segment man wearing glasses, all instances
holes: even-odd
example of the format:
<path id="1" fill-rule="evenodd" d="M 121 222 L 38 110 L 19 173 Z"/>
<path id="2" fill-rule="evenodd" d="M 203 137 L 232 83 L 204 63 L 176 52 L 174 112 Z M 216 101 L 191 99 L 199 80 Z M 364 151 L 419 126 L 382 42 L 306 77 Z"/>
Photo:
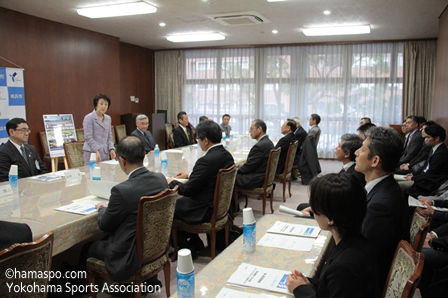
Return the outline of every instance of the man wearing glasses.
<path id="1" fill-rule="evenodd" d="M 35 147 L 24 143 L 28 141 L 31 131 L 26 121 L 21 118 L 14 118 L 6 123 L 6 129 L 9 136 L 9 141 L 0 146 L 0 182 L 8 181 L 9 170 L 11 165 L 18 165 L 18 178 L 24 178 L 41 174 L 48 172 L 42 163 L 38 155 Z"/>

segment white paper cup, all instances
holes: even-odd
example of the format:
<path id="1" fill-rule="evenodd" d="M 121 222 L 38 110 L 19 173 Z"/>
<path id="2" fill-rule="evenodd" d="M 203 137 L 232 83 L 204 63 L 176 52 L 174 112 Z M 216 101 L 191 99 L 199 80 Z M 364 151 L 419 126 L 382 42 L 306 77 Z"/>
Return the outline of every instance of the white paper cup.
<path id="1" fill-rule="evenodd" d="M 91 153 L 90 157 L 90 161 L 96 161 L 96 153 Z"/>
<path id="2" fill-rule="evenodd" d="M 177 273 L 178 272 L 182 274 L 187 274 L 193 271 L 194 269 L 192 257 L 191 255 L 191 251 L 188 249 L 182 249 L 178 251 L 177 269 Z"/>
<path id="3" fill-rule="evenodd" d="M 243 211 L 243 224 L 253 224 L 255 221 L 254 215 L 252 209 L 253 208 L 244 208 Z"/>
<path id="4" fill-rule="evenodd" d="M 9 175 L 18 175 L 18 166 L 16 165 L 11 165 L 10 168 Z"/>
<path id="5" fill-rule="evenodd" d="M 91 176 L 95 177 L 99 177 L 97 178 L 101 177 L 101 168 L 99 167 L 95 167 L 93 173 L 94 174 Z"/>

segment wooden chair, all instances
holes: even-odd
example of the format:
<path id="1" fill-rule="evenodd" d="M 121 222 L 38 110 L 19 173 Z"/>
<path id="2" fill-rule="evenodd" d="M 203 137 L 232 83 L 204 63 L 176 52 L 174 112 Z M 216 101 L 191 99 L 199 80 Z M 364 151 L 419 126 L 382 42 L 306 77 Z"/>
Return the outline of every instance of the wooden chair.
<path id="1" fill-rule="evenodd" d="M 10 293 L 6 283 L 13 283 L 14 285 L 21 284 L 25 287 L 32 287 L 35 285 L 40 288 L 49 286 L 49 277 L 37 276 L 33 278 L 19 279 L 11 278 L 7 278 L 5 273 L 8 269 L 23 272 L 30 272 L 30 270 L 37 272 L 47 272 L 51 270 L 53 246 L 54 237 L 52 233 L 48 233 L 38 240 L 34 242 L 15 244 L 8 248 L 0 251 L 0 270 L 3 274 L 0 274 L 0 297 L 47 297 L 47 292 L 43 291 L 42 292 L 14 294 Z"/>
<path id="2" fill-rule="evenodd" d="M 286 184 L 288 181 L 289 185 L 289 194 L 290 198 L 292 196 L 291 191 L 292 170 L 295 157 L 298 146 L 298 141 L 297 141 L 290 143 L 290 144 L 288 148 L 287 156 L 283 173 L 279 175 L 276 175 L 274 181 L 277 181 L 282 182 L 283 186 L 283 202 L 287 201 L 286 200 L 285 196 Z"/>
<path id="3" fill-rule="evenodd" d="M 83 142 L 85 141 L 84 134 L 84 129 L 82 128 L 78 129 L 76 129 L 77 142 Z"/>
<path id="4" fill-rule="evenodd" d="M 170 297 L 170 264 L 168 256 L 169 243 L 174 213 L 177 194 L 177 187 L 172 190 L 167 189 L 156 195 L 152 196 L 145 196 L 140 199 L 138 207 L 136 242 L 137 251 L 140 264 L 139 270 L 123 282 L 132 282 L 136 285 L 139 285 L 145 280 L 156 275 L 160 270 L 164 270 L 166 296 Z M 99 276 L 104 279 L 109 280 L 113 280 L 107 272 L 104 261 L 94 258 L 88 258 L 86 263 L 87 267 L 87 278 L 89 284 L 95 285 L 95 276 Z M 141 292 L 135 292 L 134 297 L 141 297 Z M 96 297 L 96 293 L 92 291 L 92 297 Z"/>
<path id="5" fill-rule="evenodd" d="M 68 167 L 69 169 L 83 166 L 84 164 L 84 153 L 83 148 L 84 142 L 75 142 L 71 143 L 64 143 L 64 149 L 66 158 L 68 163 Z"/>
<path id="6" fill-rule="evenodd" d="M 422 208 L 416 208 L 413 214 L 410 230 L 410 243 L 415 251 L 420 252 L 422 250 L 426 236 L 430 228 L 431 223 L 432 219 L 432 214 L 425 214 L 422 210 Z"/>
<path id="7" fill-rule="evenodd" d="M 122 139 L 126 137 L 126 127 L 123 123 L 122 125 L 115 126 L 115 128 L 117 143 L 115 144 L 118 144 Z"/>
<path id="8" fill-rule="evenodd" d="M 167 123 L 165 124 L 166 136 L 166 147 L 167 149 L 171 149 L 174 148 L 173 130 L 174 129 L 173 124 L 169 123 Z"/>
<path id="9" fill-rule="evenodd" d="M 228 213 L 232 198 L 233 191 L 237 170 L 235 165 L 234 165 L 226 169 L 222 169 L 218 172 L 214 195 L 213 206 L 213 212 L 209 223 L 208 222 L 197 224 L 193 224 L 187 223 L 181 220 L 174 220 L 173 222 L 172 237 L 175 249 L 175 257 L 177 254 L 178 249 L 177 238 L 177 230 L 185 231 L 196 234 L 205 233 L 210 235 L 211 258 L 215 259 L 216 235 L 217 232 L 225 228 L 225 245 L 228 246 L 229 236 L 229 229 L 232 223 L 232 220 Z"/>
<path id="10" fill-rule="evenodd" d="M 404 298 L 412 298 L 421 276 L 424 262 L 424 254 L 415 251 L 407 241 L 403 240 L 399 242 L 391 267 L 383 293 L 383 297 L 391 298 L 395 298 L 399 297 Z"/>
<path id="11" fill-rule="evenodd" d="M 242 194 L 246 196 L 246 208 L 248 201 L 248 195 L 262 196 L 262 211 L 263 215 L 265 214 L 266 202 L 266 198 L 269 193 L 270 197 L 270 202 L 271 212 L 274 213 L 273 204 L 274 189 L 273 184 L 278 163 L 280 152 L 280 148 L 271 150 L 269 156 L 265 175 L 264 182 L 261 188 L 249 189 L 245 189 L 235 186 L 234 196 L 234 200 L 236 209 L 238 209 L 238 195 Z"/>
<path id="12" fill-rule="evenodd" d="M 111 134 L 113 142 L 115 146 L 117 145 L 115 131 L 114 126 L 111 126 Z"/>

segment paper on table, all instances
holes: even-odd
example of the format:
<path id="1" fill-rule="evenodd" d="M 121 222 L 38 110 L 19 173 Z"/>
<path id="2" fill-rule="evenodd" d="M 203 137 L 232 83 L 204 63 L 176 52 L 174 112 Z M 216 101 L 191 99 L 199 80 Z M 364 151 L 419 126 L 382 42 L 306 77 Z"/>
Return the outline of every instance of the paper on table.
<path id="1" fill-rule="evenodd" d="M 109 199 L 111 193 L 111 189 L 116 185 L 119 183 L 117 182 L 110 181 L 94 180 L 87 180 L 87 183 L 88 189 L 91 194 L 104 199 Z"/>
<path id="2" fill-rule="evenodd" d="M 291 250 L 300 251 L 311 251 L 315 238 L 304 238 L 300 237 L 283 235 L 279 234 L 266 233 L 259 241 L 257 245 L 261 246 L 272 247 Z"/>
<path id="3" fill-rule="evenodd" d="M 276 221 L 276 223 L 266 232 L 270 233 L 274 233 L 295 236 L 310 237 L 315 238 L 319 235 L 320 231 L 320 228 L 314 226 L 310 226 L 295 224 L 286 223 L 278 221 Z"/>
<path id="4" fill-rule="evenodd" d="M 107 161 L 103 161 L 100 163 L 104 164 L 117 165 L 120 163 L 116 160 L 109 160 Z"/>
<path id="5" fill-rule="evenodd" d="M 50 182 L 55 181 L 61 179 L 61 177 L 57 175 L 53 174 L 43 174 L 45 175 L 40 175 L 29 177 L 29 179 L 31 179 L 35 181 Z"/>
<path id="6" fill-rule="evenodd" d="M 417 207 L 426 208 L 428 207 L 413 197 L 412 196 L 408 196 L 408 205 L 411 207 Z"/>
<path id="7" fill-rule="evenodd" d="M 282 270 L 268 268 L 257 266 L 252 265 L 247 263 L 242 263 L 238 268 L 232 275 L 227 282 L 227 284 L 232 285 L 242 286 L 255 288 L 287 294 L 292 295 L 288 290 L 286 284 L 286 279 L 289 273 L 291 272 Z"/>
<path id="8" fill-rule="evenodd" d="M 408 181 L 404 178 L 405 176 L 406 175 L 402 175 L 394 174 L 394 179 L 397 181 Z"/>
<path id="9" fill-rule="evenodd" d="M 92 200 L 88 200 L 86 201 L 78 202 L 57 208 L 54 209 L 60 211 L 84 215 L 90 214 L 96 212 L 96 210 L 95 205 L 99 202 L 97 201 Z"/>
<path id="10" fill-rule="evenodd" d="M 217 298 L 266 298 L 266 295 L 262 295 L 253 293 L 244 292 L 231 289 L 223 287 L 216 297 Z"/>

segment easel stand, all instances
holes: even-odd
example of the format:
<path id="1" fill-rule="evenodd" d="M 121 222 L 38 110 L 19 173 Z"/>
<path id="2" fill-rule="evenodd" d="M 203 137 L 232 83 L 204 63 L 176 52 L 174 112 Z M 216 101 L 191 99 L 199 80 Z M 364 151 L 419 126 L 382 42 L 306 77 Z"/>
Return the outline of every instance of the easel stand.
<path id="1" fill-rule="evenodd" d="M 54 172 L 58 171 L 58 169 L 59 157 L 51 157 L 51 162 L 52 172 Z M 68 164 L 67 159 L 64 155 L 63 157 L 65 169 L 68 169 Z"/>

